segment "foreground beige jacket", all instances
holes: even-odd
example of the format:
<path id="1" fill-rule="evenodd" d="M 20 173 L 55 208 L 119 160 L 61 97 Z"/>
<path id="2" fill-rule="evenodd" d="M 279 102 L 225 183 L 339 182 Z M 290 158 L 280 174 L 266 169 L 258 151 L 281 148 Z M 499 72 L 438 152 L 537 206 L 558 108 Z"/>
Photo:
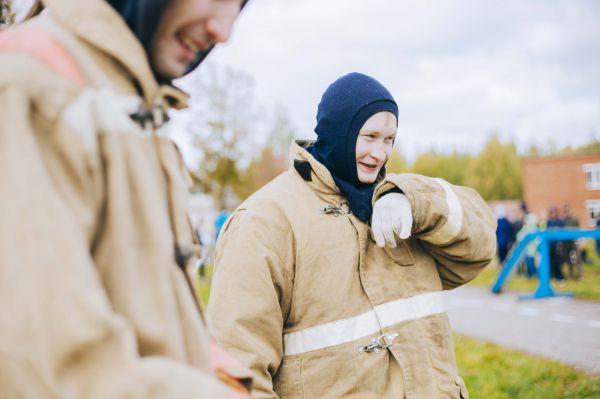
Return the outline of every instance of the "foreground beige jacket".
<path id="1" fill-rule="evenodd" d="M 474 278 L 495 254 L 495 220 L 478 194 L 472 189 L 450 185 L 446 181 L 412 174 L 389 175 L 377 187 L 375 197 L 397 186 L 407 195 L 413 207 L 414 223 L 411 238 L 400 243 L 396 249 L 381 249 L 371 240 L 369 226 L 351 215 L 328 170 L 298 145 L 292 145 L 293 166 L 243 203 L 223 228 L 217 250 L 216 268 L 208 310 L 209 323 L 217 340 L 251 367 L 255 377 L 253 398 L 336 398 L 347 394 L 370 392 L 385 398 L 467 398 L 468 394 L 456 368 L 452 336 L 442 297 L 442 290 L 454 288 Z"/>
<path id="2" fill-rule="evenodd" d="M 196 247 L 187 216 L 187 180 L 180 154 L 170 140 L 160 137 L 151 125 L 159 123 L 169 105 L 182 106 L 186 96 L 171 89 L 160 88 L 154 80 L 141 45 L 110 6 L 102 0 L 46 0 L 47 12 L 25 24 L 0 32 L 0 316 L 0 398 L 80 399 L 85 398 L 229 398 L 232 391 L 215 377 L 216 358 L 210 356 L 211 342 L 184 271 L 191 264 Z M 144 128 L 136 132 L 98 131 L 89 101 L 100 88 L 119 94 L 139 95 L 147 107 L 155 111 Z M 110 124 L 111 113 L 100 115 L 103 125 Z"/>

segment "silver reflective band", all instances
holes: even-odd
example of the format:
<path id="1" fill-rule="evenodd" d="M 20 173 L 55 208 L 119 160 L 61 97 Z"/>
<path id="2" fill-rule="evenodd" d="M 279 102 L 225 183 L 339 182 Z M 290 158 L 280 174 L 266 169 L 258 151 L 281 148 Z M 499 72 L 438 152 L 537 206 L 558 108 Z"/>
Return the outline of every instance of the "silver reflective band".
<path id="1" fill-rule="evenodd" d="M 434 245 L 442 245 L 446 244 L 455 238 L 458 234 L 462 226 L 463 212 L 460 202 L 451 185 L 441 178 L 433 178 L 444 189 L 446 203 L 448 207 L 448 213 L 446 221 L 443 226 L 431 234 L 422 237 L 420 238 Z"/>
<path id="2" fill-rule="evenodd" d="M 383 329 L 405 321 L 413 320 L 444 312 L 443 296 L 442 292 L 437 291 L 406 298 L 400 299 L 377 305 L 374 309 L 351 318 L 334 321 L 283 335 L 284 347 L 284 355 L 289 356 L 326 348 L 358 340 L 379 332 Z"/>

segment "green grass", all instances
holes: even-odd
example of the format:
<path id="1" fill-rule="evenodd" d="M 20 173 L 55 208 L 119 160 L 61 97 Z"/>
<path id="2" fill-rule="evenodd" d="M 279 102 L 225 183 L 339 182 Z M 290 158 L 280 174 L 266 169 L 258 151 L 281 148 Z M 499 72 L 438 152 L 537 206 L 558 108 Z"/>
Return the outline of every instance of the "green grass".
<path id="1" fill-rule="evenodd" d="M 210 293 L 210 279 L 205 278 L 201 278 L 198 287 L 198 292 L 199 298 L 203 305 L 207 306 Z"/>
<path id="2" fill-rule="evenodd" d="M 600 378 L 588 375 L 556 362 L 541 358 L 534 357 L 515 350 L 511 350 L 497 345 L 468 338 L 455 334 L 455 342 L 458 368 L 467 385 L 471 398 L 502 399 L 511 399 L 515 398 L 524 399 L 571 399 L 600 398 Z"/>
<path id="3" fill-rule="evenodd" d="M 210 294 L 210 288 L 212 279 L 213 269 L 213 264 L 206 264 L 204 267 L 205 271 L 205 275 L 199 277 L 199 280 L 197 290 L 198 295 L 200 300 L 206 308 Z"/>
<path id="4" fill-rule="evenodd" d="M 584 264 L 583 271 L 583 277 L 580 281 L 571 280 L 567 280 L 563 285 L 559 286 L 553 281 L 551 285 L 556 292 L 567 291 L 575 292 L 575 298 L 589 300 L 600 301 L 600 259 L 593 246 L 593 240 L 588 240 L 585 245 L 588 250 L 589 258 L 589 264 Z M 534 292 L 539 284 L 537 278 L 528 279 L 522 275 L 513 274 L 503 288 L 503 290 L 522 292 Z M 494 261 L 480 273 L 478 277 L 468 284 L 470 285 L 491 287 L 499 272 L 498 262 Z"/>

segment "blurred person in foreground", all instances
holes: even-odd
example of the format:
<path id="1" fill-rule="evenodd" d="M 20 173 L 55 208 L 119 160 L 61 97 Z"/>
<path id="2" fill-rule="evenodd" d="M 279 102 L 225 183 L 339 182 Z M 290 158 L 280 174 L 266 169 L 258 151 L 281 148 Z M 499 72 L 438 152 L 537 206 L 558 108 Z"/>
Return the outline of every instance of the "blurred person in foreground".
<path id="1" fill-rule="evenodd" d="M 466 386 L 457 371 L 451 329 L 443 306 L 442 291 L 460 286 L 475 277 L 495 256 L 495 220 L 486 204 L 474 190 L 452 185 L 443 180 L 412 174 L 386 174 L 384 166 L 390 155 L 396 137 L 398 108 L 389 91 L 373 78 L 355 72 L 337 79 L 325 92 L 317 109 L 316 142 L 298 141 L 291 145 L 291 168 L 246 200 L 232 215 L 223 228 L 217 245 L 216 268 L 207 315 L 216 339 L 254 372 L 253 398 L 337 398 L 346 394 L 369 393 L 382 398 L 467 398 Z"/>
<path id="2" fill-rule="evenodd" d="M 242 6 L 242 0 L 43 0 L 47 12 L 0 33 L 0 257 L 0 397 L 5 398 L 247 398 L 247 392 L 240 379 L 245 371 L 212 343 L 186 271 L 193 266 L 197 245 L 187 217 L 187 176 L 181 155 L 172 141 L 164 136 L 168 110 L 185 106 L 187 96 L 169 83 L 194 69 L 215 43 L 226 41 Z"/>

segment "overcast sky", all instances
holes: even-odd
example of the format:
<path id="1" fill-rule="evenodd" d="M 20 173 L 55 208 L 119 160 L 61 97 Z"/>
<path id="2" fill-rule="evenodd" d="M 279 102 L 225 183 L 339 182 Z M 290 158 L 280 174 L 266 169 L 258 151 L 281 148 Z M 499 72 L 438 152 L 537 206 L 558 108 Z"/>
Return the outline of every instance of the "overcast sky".
<path id="1" fill-rule="evenodd" d="M 459 150 L 478 151 L 492 132 L 499 132 L 502 139 L 514 139 L 522 151 L 534 143 L 546 147 L 552 141 L 556 146 L 577 145 L 589 141 L 594 133 L 600 135 L 600 1 L 556 0 L 482 1 L 324 0 L 251 0 L 239 19 L 230 42 L 217 48 L 209 57 L 211 63 L 243 71 L 254 78 L 257 99 L 267 111 L 280 102 L 287 110 L 299 138 L 314 137 L 316 107 L 323 92 L 332 81 L 347 72 L 358 71 L 375 77 L 389 89 L 398 102 L 400 113 L 398 147 L 410 159 L 418 152 L 434 148 L 441 151 Z M 204 65 L 194 73 L 203 73 Z"/>

